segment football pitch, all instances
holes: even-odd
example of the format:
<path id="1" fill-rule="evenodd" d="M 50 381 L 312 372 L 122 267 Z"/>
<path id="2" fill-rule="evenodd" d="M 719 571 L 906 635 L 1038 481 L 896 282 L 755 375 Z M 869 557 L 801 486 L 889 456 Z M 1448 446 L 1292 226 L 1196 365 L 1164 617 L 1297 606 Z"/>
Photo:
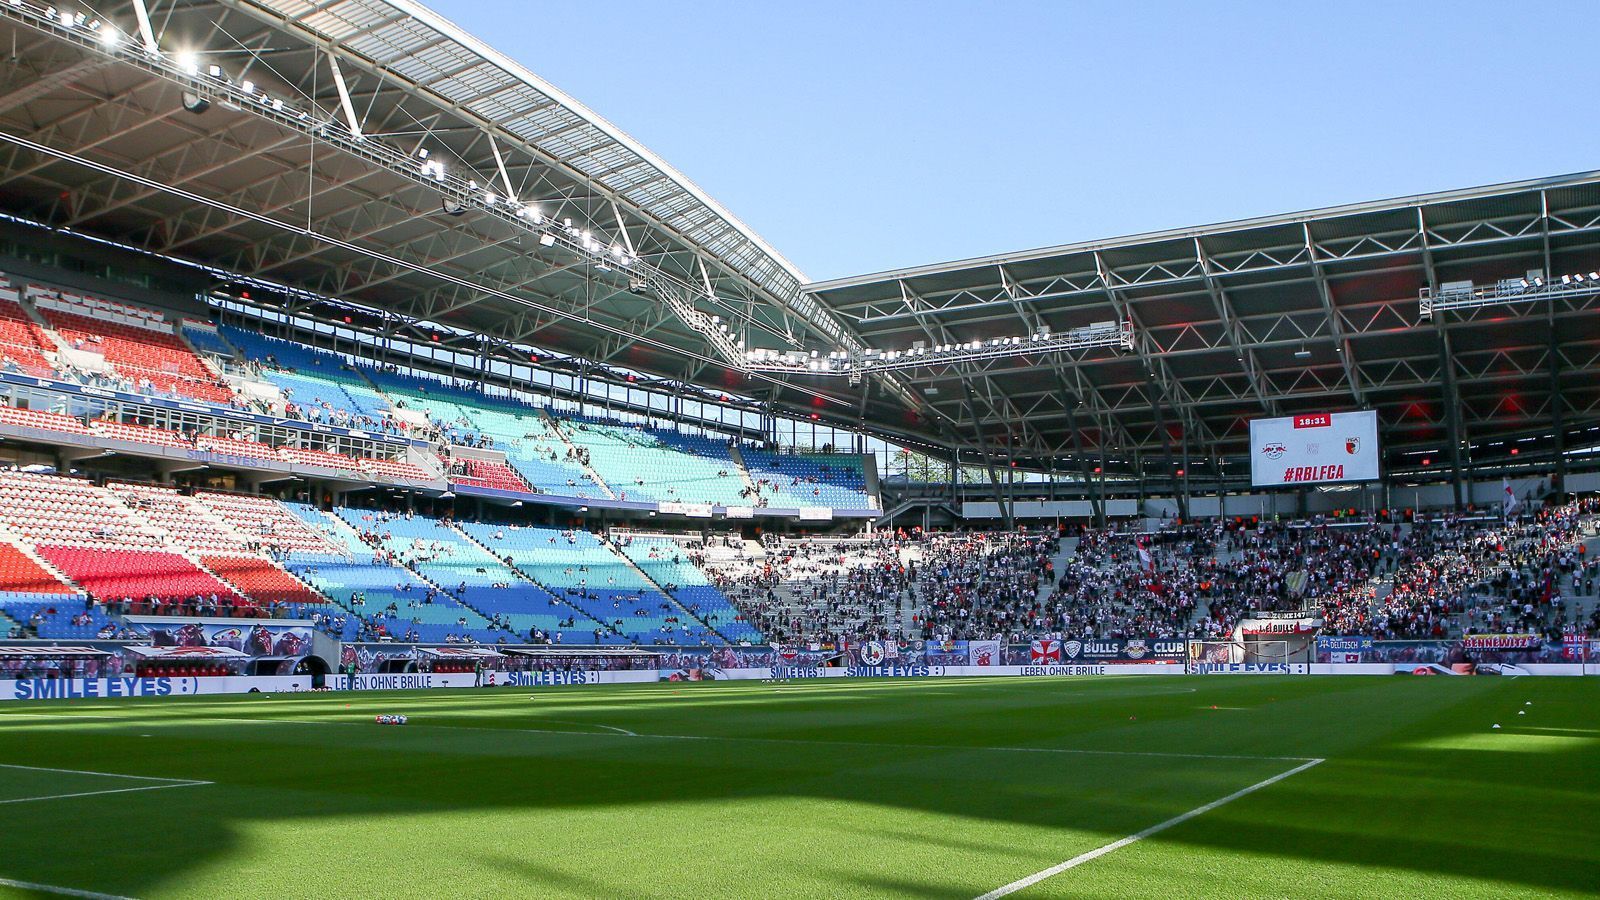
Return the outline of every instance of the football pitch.
<path id="1" fill-rule="evenodd" d="M 278 695 L 12 703 L 0 708 L 0 893 L 140 897 L 953 897 L 1548 897 L 1600 891 L 1600 680 L 1575 678 L 1261 677 L 1171 677 L 828 680 Z M 375 725 L 383 713 L 407 714 L 407 726 Z"/>

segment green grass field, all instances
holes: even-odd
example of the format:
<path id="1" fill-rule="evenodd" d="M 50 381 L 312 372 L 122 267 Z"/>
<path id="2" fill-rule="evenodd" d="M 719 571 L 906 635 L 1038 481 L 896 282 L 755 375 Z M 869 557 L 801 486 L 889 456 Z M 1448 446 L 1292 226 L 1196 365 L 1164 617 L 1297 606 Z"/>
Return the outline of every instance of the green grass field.
<path id="1" fill-rule="evenodd" d="M 411 896 L 802 897 L 885 896 L 976 897 L 1199 809 L 1198 814 L 1021 888 L 1016 897 L 1207 896 L 1544 897 L 1595 893 L 1600 878 L 1600 680 L 1571 678 L 1253 677 L 829 680 L 784 684 L 720 683 L 18 703 L 0 706 L 0 891 L 29 892 L 21 883 L 124 896 L 377 897 Z M 406 712 L 408 726 L 373 725 L 381 712 Z"/>

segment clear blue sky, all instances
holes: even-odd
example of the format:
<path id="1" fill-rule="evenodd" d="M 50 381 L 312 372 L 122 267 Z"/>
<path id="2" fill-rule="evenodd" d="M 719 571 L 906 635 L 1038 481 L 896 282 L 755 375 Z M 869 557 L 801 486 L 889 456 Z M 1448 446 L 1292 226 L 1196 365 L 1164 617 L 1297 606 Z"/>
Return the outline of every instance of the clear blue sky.
<path id="1" fill-rule="evenodd" d="M 1600 168 L 1600 128 L 1591 48 L 1598 9 L 1593 3 L 1420 2 L 1098 3 L 713 0 L 552 3 L 529 0 L 431 0 L 434 8 L 603 115 L 677 167 L 816 280 L 1012 250 L 1416 193 Z"/>

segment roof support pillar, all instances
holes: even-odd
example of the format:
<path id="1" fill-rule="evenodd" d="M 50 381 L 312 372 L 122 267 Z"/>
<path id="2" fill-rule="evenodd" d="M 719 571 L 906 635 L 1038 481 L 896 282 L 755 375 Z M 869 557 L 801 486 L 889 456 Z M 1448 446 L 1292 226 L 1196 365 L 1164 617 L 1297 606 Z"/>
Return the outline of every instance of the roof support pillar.
<path id="1" fill-rule="evenodd" d="M 1561 363 L 1560 348 L 1552 315 L 1549 331 L 1549 367 L 1554 463 L 1551 485 L 1552 492 L 1564 493 L 1566 477 L 1564 403 L 1561 385 Z"/>
<path id="2" fill-rule="evenodd" d="M 1453 506 L 1458 511 L 1465 505 L 1462 465 L 1462 442 L 1459 391 L 1455 375 L 1448 333 L 1443 330 L 1442 325 L 1436 325 L 1439 337 L 1439 355 L 1444 387 L 1444 401 L 1446 409 Z"/>
<path id="3" fill-rule="evenodd" d="M 329 52 L 327 56 L 342 109 L 345 115 L 348 128 L 352 135 L 358 138 L 363 136 L 360 121 L 355 111 L 351 97 L 337 57 L 334 53 Z"/>
<path id="4" fill-rule="evenodd" d="M 1068 428 L 1072 433 L 1075 458 L 1078 464 L 1079 472 L 1088 498 L 1091 505 L 1091 513 L 1097 527 L 1105 527 L 1105 510 L 1104 499 L 1094 481 L 1088 459 L 1085 454 L 1082 434 L 1077 421 L 1075 398 L 1067 397 Z"/>
<path id="5" fill-rule="evenodd" d="M 139 32 L 145 51 L 153 56 L 159 55 L 159 47 L 153 29 L 145 0 L 132 0 Z"/>
<path id="6" fill-rule="evenodd" d="M 1167 470 L 1166 474 L 1178 511 L 1179 518 L 1188 519 L 1188 509 L 1187 500 L 1177 473 L 1179 467 L 1173 451 L 1173 441 L 1165 419 L 1164 404 L 1158 397 L 1153 397 L 1152 405 L 1157 427 L 1161 433 Z M 1187 433 L 1183 445 L 1183 457 L 1187 459 Z"/>
<path id="7" fill-rule="evenodd" d="M 985 444 L 980 450 L 983 455 L 984 464 L 987 470 L 995 498 L 1006 530 L 1014 530 L 1013 512 L 1009 503 L 1006 489 L 999 478 L 998 471 Z"/>
<path id="8" fill-rule="evenodd" d="M 1564 491 L 1566 471 L 1563 399 L 1561 388 L 1561 366 L 1560 345 L 1556 335 L 1555 304 L 1550 302 L 1546 307 L 1550 380 L 1551 409 L 1553 432 L 1554 468 L 1552 473 L 1551 490 L 1558 494 Z M 1554 270 L 1550 233 L 1550 216 L 1548 191 L 1541 191 L 1541 228 L 1545 277 L 1549 278 Z"/>

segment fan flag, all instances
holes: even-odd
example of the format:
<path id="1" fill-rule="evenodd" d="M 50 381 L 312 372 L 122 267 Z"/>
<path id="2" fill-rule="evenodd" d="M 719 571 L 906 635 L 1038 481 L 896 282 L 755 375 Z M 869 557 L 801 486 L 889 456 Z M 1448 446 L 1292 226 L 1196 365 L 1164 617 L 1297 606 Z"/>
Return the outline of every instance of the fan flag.
<path id="1" fill-rule="evenodd" d="M 1034 640 L 1031 645 L 1031 662 L 1036 665 L 1048 664 L 1061 662 L 1061 645 L 1059 640 Z"/>

